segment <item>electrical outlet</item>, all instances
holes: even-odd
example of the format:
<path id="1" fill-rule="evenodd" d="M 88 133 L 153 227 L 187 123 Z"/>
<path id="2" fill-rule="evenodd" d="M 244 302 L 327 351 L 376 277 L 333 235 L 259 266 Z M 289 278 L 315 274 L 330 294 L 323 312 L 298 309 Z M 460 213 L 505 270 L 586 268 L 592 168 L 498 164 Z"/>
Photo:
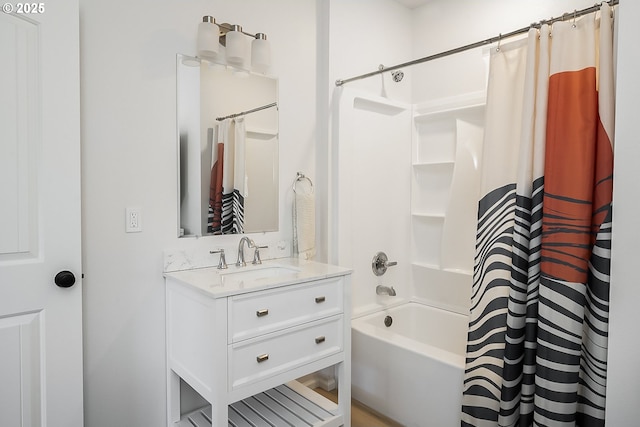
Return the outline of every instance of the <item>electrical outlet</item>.
<path id="1" fill-rule="evenodd" d="M 126 222 L 125 229 L 127 233 L 138 232 L 142 232 L 141 219 L 141 212 L 140 208 L 126 208 Z"/>

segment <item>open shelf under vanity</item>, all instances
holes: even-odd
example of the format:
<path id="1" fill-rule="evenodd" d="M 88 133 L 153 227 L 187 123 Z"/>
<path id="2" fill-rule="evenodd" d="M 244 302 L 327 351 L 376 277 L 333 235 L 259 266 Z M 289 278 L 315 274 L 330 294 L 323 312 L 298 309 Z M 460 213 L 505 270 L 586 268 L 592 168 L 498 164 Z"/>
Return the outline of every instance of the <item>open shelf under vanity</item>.
<path id="1" fill-rule="evenodd" d="M 228 408 L 229 427 L 247 427 L 260 426 L 287 425 L 295 427 L 326 426 L 324 427 L 340 426 L 345 423 L 342 414 L 337 414 L 337 405 L 299 383 L 294 381 L 279 386 L 232 404 Z M 209 405 L 184 415 L 176 426 L 181 427 L 212 427 L 211 419 L 212 415 L 211 406 Z"/>

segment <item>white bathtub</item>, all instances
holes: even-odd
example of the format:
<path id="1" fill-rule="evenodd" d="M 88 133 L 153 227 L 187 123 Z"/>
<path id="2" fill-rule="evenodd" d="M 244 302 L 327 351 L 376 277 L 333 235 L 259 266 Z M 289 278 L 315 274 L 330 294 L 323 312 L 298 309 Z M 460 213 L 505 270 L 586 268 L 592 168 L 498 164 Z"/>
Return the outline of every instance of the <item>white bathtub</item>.
<path id="1" fill-rule="evenodd" d="M 352 320 L 352 396 L 366 405 L 408 427 L 456 427 L 460 425 L 462 390 L 468 321 L 467 316 L 415 302 L 409 302 L 399 306 Z M 384 325 L 385 316 L 391 316 L 393 323 L 389 328 Z"/>

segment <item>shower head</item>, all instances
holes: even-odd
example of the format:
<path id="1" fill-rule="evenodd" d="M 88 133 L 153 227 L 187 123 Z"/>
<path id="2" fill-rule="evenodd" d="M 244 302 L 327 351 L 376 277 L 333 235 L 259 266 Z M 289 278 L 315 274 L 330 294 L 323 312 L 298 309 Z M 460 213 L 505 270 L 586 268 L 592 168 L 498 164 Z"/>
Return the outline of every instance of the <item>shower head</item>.
<path id="1" fill-rule="evenodd" d="M 404 75 L 403 71 L 399 70 L 395 71 L 391 71 L 391 74 L 394 82 L 399 82 L 403 79 Z M 379 71 L 383 71 L 385 68 L 383 64 L 380 64 L 378 68 Z"/>

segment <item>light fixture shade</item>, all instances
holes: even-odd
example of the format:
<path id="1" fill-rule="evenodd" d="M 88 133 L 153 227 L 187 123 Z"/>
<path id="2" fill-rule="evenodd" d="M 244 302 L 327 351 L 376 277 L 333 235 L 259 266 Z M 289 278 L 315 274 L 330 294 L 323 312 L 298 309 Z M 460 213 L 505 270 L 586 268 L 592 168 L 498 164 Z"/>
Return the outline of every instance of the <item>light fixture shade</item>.
<path id="1" fill-rule="evenodd" d="M 270 66 L 270 60 L 271 54 L 270 45 L 264 33 L 257 33 L 254 40 L 252 41 L 251 50 L 251 66 L 254 71 L 263 74 L 267 72 Z"/>
<path id="2" fill-rule="evenodd" d="M 202 58 L 213 58 L 219 53 L 219 27 L 212 16 L 204 16 L 202 22 L 198 25 L 197 44 L 197 48 L 198 56 Z"/>
<path id="3" fill-rule="evenodd" d="M 244 64 L 247 56 L 247 42 L 242 32 L 242 27 L 236 25 L 232 25 L 232 30 L 226 33 L 226 54 L 227 62 L 234 65 L 241 66 Z"/>

